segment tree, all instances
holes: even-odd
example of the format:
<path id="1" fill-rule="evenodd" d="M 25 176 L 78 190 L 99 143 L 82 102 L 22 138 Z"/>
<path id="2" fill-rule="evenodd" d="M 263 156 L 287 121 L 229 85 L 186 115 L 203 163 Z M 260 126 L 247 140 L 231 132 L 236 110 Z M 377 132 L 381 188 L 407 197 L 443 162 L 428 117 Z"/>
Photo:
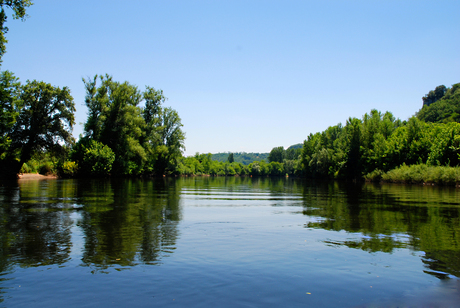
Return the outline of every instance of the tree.
<path id="1" fill-rule="evenodd" d="M 112 165 L 115 159 L 115 155 L 113 151 L 107 146 L 97 141 L 91 140 L 89 144 L 89 147 L 85 148 L 83 155 L 83 160 L 81 164 L 84 173 L 96 176 L 105 176 L 109 174 L 112 168 Z"/>
<path id="2" fill-rule="evenodd" d="M 442 86 L 437 87 L 434 91 L 430 91 L 424 99 L 424 105 L 417 113 L 417 118 L 426 122 L 441 122 L 445 123 L 450 122 L 460 122 L 460 83 L 453 84 L 451 88 L 446 88 Z"/>
<path id="3" fill-rule="evenodd" d="M 345 129 L 345 135 L 347 148 L 346 149 L 346 157 L 344 165 L 344 170 L 345 176 L 349 179 L 359 179 L 362 175 L 361 173 L 363 168 L 361 156 L 362 154 L 362 121 L 356 118 L 352 118 L 350 117 L 347 121 Z"/>
<path id="4" fill-rule="evenodd" d="M 21 19 L 23 20 L 27 17 L 26 12 L 26 8 L 31 6 L 33 3 L 29 0 L 0 0 L 0 9 L 1 7 L 0 16 L 0 63 L 2 62 L 2 58 L 6 51 L 6 46 L 7 40 L 5 36 L 9 29 L 5 25 L 7 20 L 7 16 L 5 11 L 5 7 L 13 10 L 13 19 Z"/>
<path id="5" fill-rule="evenodd" d="M 20 84 L 17 78 L 9 71 L 4 71 L 0 73 L 0 159 L 4 159 L 11 142 L 10 134 L 19 113 L 20 103 L 19 105 Z"/>
<path id="6" fill-rule="evenodd" d="M 182 125 L 181 120 L 176 110 L 168 107 L 161 112 L 160 123 L 160 143 L 157 147 L 158 156 L 155 165 L 155 172 L 159 174 L 164 174 L 167 168 L 171 172 L 177 163 L 177 159 L 182 156 L 182 152 L 185 148 L 184 142 L 185 140 L 185 133 L 181 130 Z"/>
<path id="7" fill-rule="evenodd" d="M 116 82 L 110 75 L 100 76 L 96 75 L 93 79 L 83 79 L 86 90 L 85 102 L 88 109 L 88 118 L 85 124 L 85 137 L 103 143 L 112 149 L 116 155 L 112 174 L 129 175 L 144 173 L 162 175 L 167 169 L 172 172 L 175 167 L 184 147 L 185 135 L 181 129 L 182 125 L 178 113 L 171 108 L 164 108 L 160 105 L 166 100 L 162 90 L 157 90 L 152 87 L 147 86 L 145 91 L 141 91 L 135 86 L 126 82 Z M 139 107 L 143 102 L 145 107 Z M 101 83 L 97 85 L 98 78 Z"/>
<path id="8" fill-rule="evenodd" d="M 31 82 L 29 80 L 25 85 L 21 87 L 19 98 L 21 106 L 20 111 L 11 133 L 11 141 L 10 151 L 20 151 L 20 156 L 18 172 L 24 162 L 28 161 L 35 151 L 48 151 L 54 153 L 58 153 L 64 150 L 64 146 L 72 144 L 74 140 L 71 133 L 73 126 L 75 122 L 74 117 L 75 107 L 70 91 L 67 87 L 60 88 L 44 82 L 35 80 Z"/>
<path id="9" fill-rule="evenodd" d="M 228 156 L 228 161 L 229 163 L 233 163 L 234 161 L 234 154 L 232 153 L 231 152 Z"/>
<path id="10" fill-rule="evenodd" d="M 423 102 L 423 106 L 428 106 L 437 101 L 441 99 L 446 93 L 447 89 L 444 85 L 439 85 L 441 86 L 436 87 L 434 91 L 432 90 L 422 98 Z"/>
<path id="11" fill-rule="evenodd" d="M 268 158 L 269 162 L 278 162 L 282 163 L 284 158 L 285 158 L 285 152 L 284 147 L 280 146 L 278 147 L 273 148 L 269 154 Z"/>
<path id="12" fill-rule="evenodd" d="M 99 87 L 95 86 L 98 78 L 97 74 L 93 79 L 83 80 L 86 90 L 85 104 L 88 108 L 88 118 L 85 124 L 85 134 L 89 138 L 102 143 L 112 149 L 115 154 L 115 160 L 113 168 L 114 173 L 119 174 L 138 174 L 142 172 L 147 158 L 146 152 L 142 144 L 142 140 L 144 136 L 145 122 L 142 116 L 142 110 L 139 106 L 143 96 L 136 86 L 132 85 L 127 82 L 122 83 L 114 81 L 110 75 L 98 76 L 101 83 Z"/>

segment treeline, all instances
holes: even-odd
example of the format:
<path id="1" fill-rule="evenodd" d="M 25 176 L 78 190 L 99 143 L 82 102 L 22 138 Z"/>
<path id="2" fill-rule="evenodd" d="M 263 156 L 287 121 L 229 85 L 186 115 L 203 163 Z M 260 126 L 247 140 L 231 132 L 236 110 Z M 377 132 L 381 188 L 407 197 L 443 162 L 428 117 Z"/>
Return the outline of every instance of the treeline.
<path id="1" fill-rule="evenodd" d="M 121 176 L 160 175 L 169 174 L 173 175 L 254 176 L 299 176 L 308 178 L 369 180 L 396 179 L 395 175 L 404 173 L 407 179 L 407 169 L 398 167 L 416 165 L 456 167 L 459 163 L 460 147 L 460 124 L 448 117 L 432 122 L 423 115 L 437 106 L 453 105 L 459 102 L 460 83 L 445 89 L 443 96 L 425 105 L 417 114 L 406 121 L 397 120 L 390 112 L 372 111 L 361 118 L 349 118 L 345 125 L 339 124 L 307 137 L 301 148 L 294 146 L 287 149 L 276 147 L 262 161 L 259 153 L 256 161 L 246 164 L 236 160 L 247 153 L 225 153 L 226 159 L 216 160 L 212 154 L 198 154 L 190 157 L 182 157 L 185 137 L 177 111 L 161 105 L 166 101 L 162 91 L 149 87 L 142 91 L 127 82 L 117 82 L 107 75 L 83 80 L 87 92 L 85 102 L 88 109 L 88 118 L 84 127 L 84 134 L 77 143 L 73 142 L 69 130 L 72 126 L 74 107 L 68 89 L 54 88 L 47 84 L 34 81 L 21 85 L 9 71 L 1 74 L 2 102 L 10 102 L 13 112 L 1 128 L 8 133 L 1 135 L 1 160 L 4 166 L 22 165 L 22 171 L 58 172 L 62 176 Z M 428 170 L 426 175 L 411 175 L 411 179 L 430 178 L 438 171 L 428 168 L 412 168 L 411 170 Z M 457 183 L 457 171 L 450 171 L 449 183 Z M 37 158 L 47 162 L 37 169 Z M 3 117 L 8 114 L 3 107 Z"/>
<path id="2" fill-rule="evenodd" d="M 299 160 L 285 160 L 282 162 L 273 161 L 267 162 L 265 160 L 255 161 L 247 165 L 245 165 L 239 162 L 221 161 L 212 160 L 212 154 L 201 154 L 197 153 L 195 156 L 183 157 L 179 160 L 176 171 L 176 174 L 181 175 L 201 175 L 224 176 L 243 176 L 247 175 L 254 176 L 280 176 L 293 175 L 298 167 L 295 165 Z"/>
<path id="3" fill-rule="evenodd" d="M 231 152 L 233 153 L 227 152 L 228 153 L 223 152 L 225 153 L 218 153 L 212 154 L 212 160 L 215 160 L 221 162 L 225 162 L 229 161 L 229 156 L 231 155 L 233 156 L 233 160 L 234 162 L 238 162 L 244 165 L 248 165 L 254 161 L 258 161 L 267 160 L 268 158 L 269 153 L 257 153 L 235 152 Z"/>
<path id="4" fill-rule="evenodd" d="M 460 111 L 460 84 L 454 84 L 451 89 L 443 86 L 437 87 L 438 91 L 431 91 L 423 98 L 424 104 L 421 110 L 407 121 L 396 120 L 390 112 L 382 113 L 376 110 L 364 115 L 362 119 L 349 118 L 344 127 L 340 124 L 330 127 L 323 132 L 310 135 L 304 143 L 302 151 L 302 172 L 305 176 L 319 178 L 336 178 L 359 179 L 365 176 L 369 179 L 379 180 L 383 174 L 402 165 L 416 165 L 424 164 L 428 166 L 458 166 L 459 162 L 460 124 L 454 121 L 456 117 L 454 110 Z M 435 110 L 438 117 L 431 116 Z"/>
<path id="5" fill-rule="evenodd" d="M 32 81 L 22 85 L 11 72 L 5 71 L 0 74 L 1 115 L 2 119 L 0 146 L 0 163 L 4 174 L 37 170 L 37 160 L 45 161 L 38 168 L 41 172 L 56 172 L 63 176 L 92 176 L 161 175 L 175 172 L 184 147 L 185 136 L 179 115 L 174 109 L 162 105 L 165 100 L 163 92 L 147 86 L 144 92 L 127 82 L 116 82 L 110 75 L 96 76 L 91 79 L 83 80 L 86 91 L 85 103 L 88 109 L 88 117 L 84 127 L 84 134 L 76 143 L 71 134 L 74 118 L 75 106 L 68 88 L 58 88 L 44 82 Z"/>

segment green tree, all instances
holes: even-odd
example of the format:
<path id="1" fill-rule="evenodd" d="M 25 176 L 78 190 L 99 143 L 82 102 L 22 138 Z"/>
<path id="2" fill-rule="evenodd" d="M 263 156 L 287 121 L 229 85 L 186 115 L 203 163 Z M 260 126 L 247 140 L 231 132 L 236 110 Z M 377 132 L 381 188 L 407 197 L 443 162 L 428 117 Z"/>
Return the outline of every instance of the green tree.
<path id="1" fill-rule="evenodd" d="M 19 113 L 20 103 L 19 99 L 20 91 L 20 84 L 17 78 L 10 71 L 2 71 L 0 74 L 0 159 L 5 159 L 11 140 L 10 135 Z"/>
<path id="2" fill-rule="evenodd" d="M 456 83 L 450 88 L 446 88 L 442 86 L 437 87 L 435 91 L 431 91 L 424 99 L 424 105 L 416 114 L 417 118 L 426 122 L 460 122 L 460 83 Z"/>
<path id="3" fill-rule="evenodd" d="M 13 19 L 20 19 L 24 20 L 27 16 L 25 10 L 33 4 L 30 0 L 0 0 L 0 9 L 1 7 L 0 16 L 0 63 L 2 62 L 2 58 L 6 51 L 6 42 L 7 44 L 6 34 L 9 29 L 5 25 L 7 20 L 7 16 L 5 8 L 10 8 L 13 12 Z"/>
<path id="4" fill-rule="evenodd" d="M 173 172 L 177 163 L 177 159 L 181 157 L 182 152 L 185 148 L 184 141 L 185 143 L 185 134 L 182 130 L 183 125 L 177 111 L 167 106 L 161 113 L 160 120 L 160 142 L 156 148 L 158 155 L 155 165 L 155 172 L 159 174 L 165 174 L 166 170 Z"/>
<path id="5" fill-rule="evenodd" d="M 439 85 L 441 86 L 436 87 L 434 91 L 432 90 L 422 98 L 423 102 L 423 106 L 428 106 L 437 101 L 441 99 L 446 93 L 447 89 L 444 85 Z"/>
<path id="6" fill-rule="evenodd" d="M 114 81 L 111 76 L 107 75 L 99 77 L 101 84 L 98 88 L 96 84 L 98 76 L 96 75 L 93 79 L 83 80 L 86 90 L 86 95 L 85 102 L 88 109 L 88 117 L 85 127 L 85 132 L 86 136 L 102 143 L 114 150 L 115 154 L 115 159 L 113 170 L 115 174 L 138 174 L 142 172 L 147 159 L 147 155 L 142 144 L 142 140 L 145 134 L 145 122 L 142 116 L 142 109 L 138 106 L 143 97 L 142 92 L 137 87 L 126 82 L 122 83 Z"/>
<path id="7" fill-rule="evenodd" d="M 269 162 L 277 162 L 282 163 L 286 156 L 286 154 L 284 148 L 285 147 L 280 146 L 278 147 L 274 147 L 269 154 L 268 159 Z"/>
<path id="8" fill-rule="evenodd" d="M 227 159 L 229 163 L 233 163 L 234 161 L 234 155 L 235 154 L 231 153 L 228 155 L 228 159 Z"/>
<path id="9" fill-rule="evenodd" d="M 28 161 L 34 152 L 39 151 L 45 151 L 57 154 L 62 153 L 65 149 L 65 145 L 71 145 L 74 141 L 71 132 L 75 121 L 74 118 L 75 107 L 70 91 L 67 87 L 60 88 L 44 82 L 35 80 L 31 82 L 29 80 L 22 88 L 19 96 L 21 107 L 17 120 L 12 129 L 10 151 L 20 151 L 20 156 L 19 165 L 16 172 L 18 172 L 24 162 Z"/>
<path id="10" fill-rule="evenodd" d="M 98 176 L 104 176 L 109 175 L 112 168 L 112 165 L 115 160 L 115 155 L 113 151 L 107 146 L 97 141 L 91 140 L 89 146 L 85 150 L 83 154 L 83 161 L 81 165 L 82 169 L 88 174 Z"/>
<path id="11" fill-rule="evenodd" d="M 362 153 L 362 131 L 361 120 L 354 118 L 348 118 L 345 129 L 346 146 L 346 158 L 344 166 L 344 173 L 347 178 L 352 179 L 357 179 L 361 177 L 363 168 L 361 157 Z"/>
<path id="12" fill-rule="evenodd" d="M 160 106 L 166 99 L 161 91 L 148 86 L 144 92 L 140 91 L 137 87 L 126 82 L 117 82 L 109 75 L 97 76 L 93 78 L 83 79 L 86 91 L 85 102 L 88 108 L 88 118 L 85 124 L 85 136 L 100 142 L 110 147 L 115 152 L 115 160 L 112 173 L 120 175 L 126 175 L 146 173 L 164 174 L 165 171 L 174 172 L 182 153 L 185 137 L 179 115 L 174 109 Z M 144 108 L 139 107 L 144 102 Z M 100 86 L 97 84 L 99 78 Z"/>

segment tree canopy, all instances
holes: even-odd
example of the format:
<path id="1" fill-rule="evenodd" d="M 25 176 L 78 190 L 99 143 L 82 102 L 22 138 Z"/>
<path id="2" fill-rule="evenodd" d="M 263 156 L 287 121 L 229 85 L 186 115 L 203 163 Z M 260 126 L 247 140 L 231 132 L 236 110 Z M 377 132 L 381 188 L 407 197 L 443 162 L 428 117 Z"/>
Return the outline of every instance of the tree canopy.
<path id="1" fill-rule="evenodd" d="M 451 88 L 447 88 L 444 86 L 438 86 L 435 91 L 430 91 L 424 98 L 424 104 L 417 114 L 417 118 L 426 122 L 440 122 L 444 123 L 451 122 L 460 122 L 460 83 L 456 83 Z"/>
<path id="2" fill-rule="evenodd" d="M 75 121 L 74 118 L 75 106 L 68 87 L 58 88 L 42 81 L 27 81 L 25 85 L 20 84 L 17 78 L 11 72 L 3 72 L 0 76 L 1 87 L 0 91 L 1 99 L 1 107 L 0 114 L 2 118 L 1 132 L 0 147 L 4 166 L 12 172 L 17 173 L 23 164 L 30 159 L 35 152 L 49 152 L 58 155 L 63 154 L 66 146 L 70 146 L 74 141 L 71 132 Z"/>
<path id="3" fill-rule="evenodd" d="M 184 148 L 185 135 L 182 130 L 182 123 L 177 111 L 169 107 L 163 107 L 162 104 L 166 99 L 163 94 L 162 90 L 156 90 L 152 87 L 147 86 L 145 91 L 141 91 L 136 86 L 126 82 L 118 82 L 108 75 L 97 76 L 83 80 L 86 91 L 85 103 L 88 109 L 88 118 L 84 126 L 85 138 L 99 142 L 109 147 L 115 154 L 115 159 L 113 163 L 113 173 L 121 175 L 131 175 L 148 173 L 161 174 L 172 171 Z"/>

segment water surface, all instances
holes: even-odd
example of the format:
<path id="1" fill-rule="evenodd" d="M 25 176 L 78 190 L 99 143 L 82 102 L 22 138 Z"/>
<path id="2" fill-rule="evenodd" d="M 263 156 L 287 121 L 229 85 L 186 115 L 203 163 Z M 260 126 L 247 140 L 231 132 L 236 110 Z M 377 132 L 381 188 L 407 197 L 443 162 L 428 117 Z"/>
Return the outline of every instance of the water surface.
<path id="1" fill-rule="evenodd" d="M 453 188 L 387 185 L 348 185 L 336 183 L 318 183 L 291 179 L 203 177 L 145 180 L 59 180 L 21 181 L 0 186 L 0 307 L 127 307 L 167 306 L 184 307 L 280 307 L 457 307 L 460 302 L 460 194 Z"/>

